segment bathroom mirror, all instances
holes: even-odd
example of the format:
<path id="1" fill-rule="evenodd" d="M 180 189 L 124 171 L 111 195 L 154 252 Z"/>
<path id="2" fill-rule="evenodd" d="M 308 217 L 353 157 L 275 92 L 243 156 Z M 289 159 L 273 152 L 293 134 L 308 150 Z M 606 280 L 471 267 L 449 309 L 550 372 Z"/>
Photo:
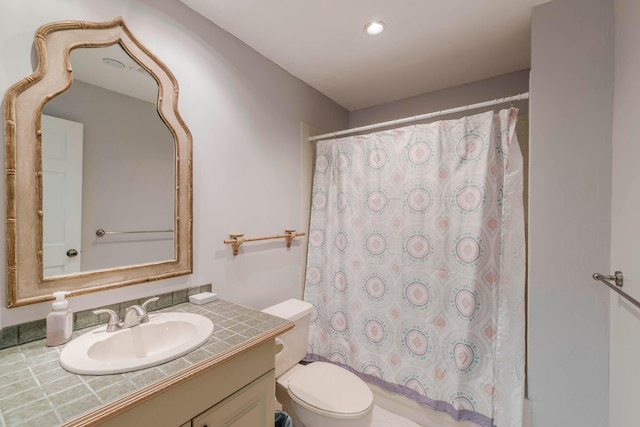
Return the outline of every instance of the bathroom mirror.
<path id="1" fill-rule="evenodd" d="M 5 96 L 5 115 L 7 283 L 7 306 L 12 307 L 50 300 L 53 291 L 64 290 L 76 295 L 192 273 L 192 161 L 191 134 L 177 111 L 178 84 L 171 71 L 133 36 L 120 17 L 108 22 L 61 21 L 41 26 L 34 37 L 38 63 L 35 73 L 10 87 Z M 80 157 L 80 174 L 70 175 L 47 162 Z M 86 140 L 78 151 L 73 151 L 69 142 L 74 135 Z M 81 243 L 70 244 L 65 233 L 75 227 Z M 108 72 L 125 71 L 134 82 L 129 88 L 119 86 L 127 80 L 122 73 L 115 77 Z M 80 207 L 79 214 L 68 214 L 66 203 Z M 97 66 L 105 66 L 103 81 L 94 80 L 104 73 Z M 72 198 L 71 186 L 80 196 Z M 97 60 L 99 64 L 86 65 Z"/>
<path id="2" fill-rule="evenodd" d="M 68 88 L 45 103 L 42 112 L 43 264 L 44 277 L 169 260 L 174 259 L 174 221 L 175 155 L 173 134 L 157 113 L 158 83 L 149 73 L 117 43 L 109 46 L 75 48 L 69 54 L 74 79 Z M 73 258 L 66 255 L 69 250 L 75 251 Z"/>

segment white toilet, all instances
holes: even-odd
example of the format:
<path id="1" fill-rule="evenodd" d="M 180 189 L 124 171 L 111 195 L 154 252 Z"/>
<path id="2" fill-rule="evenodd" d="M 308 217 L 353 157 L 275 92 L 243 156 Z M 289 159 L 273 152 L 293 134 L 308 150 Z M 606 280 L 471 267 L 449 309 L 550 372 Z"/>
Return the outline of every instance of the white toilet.
<path id="1" fill-rule="evenodd" d="M 270 307 L 262 311 L 295 322 L 295 327 L 276 339 L 277 351 L 275 364 L 276 386 L 276 398 L 286 412 L 292 417 L 293 427 L 367 427 L 371 425 L 373 402 L 373 393 L 364 381 L 351 372 L 338 366 L 324 362 L 315 362 L 305 365 L 298 364 L 306 354 L 306 350 L 311 314 L 313 306 L 301 300 L 291 299 Z"/>

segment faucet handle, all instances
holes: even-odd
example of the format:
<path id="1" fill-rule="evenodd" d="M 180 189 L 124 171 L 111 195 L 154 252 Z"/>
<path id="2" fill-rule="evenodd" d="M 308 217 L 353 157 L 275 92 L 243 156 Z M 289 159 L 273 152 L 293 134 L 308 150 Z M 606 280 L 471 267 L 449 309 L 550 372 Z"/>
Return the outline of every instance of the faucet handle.
<path id="1" fill-rule="evenodd" d="M 141 306 L 135 306 L 133 307 L 138 307 L 141 309 L 141 313 L 139 313 L 138 318 L 139 323 L 146 323 L 150 320 L 149 319 L 147 311 L 147 305 L 151 303 L 159 300 L 159 297 L 152 297 L 141 304 Z"/>
<path id="2" fill-rule="evenodd" d="M 147 305 L 153 302 L 155 302 L 159 300 L 159 297 L 155 296 L 157 297 L 153 297 L 145 301 L 141 304 L 142 309 L 146 311 L 147 310 L 146 307 Z"/>
<path id="3" fill-rule="evenodd" d="M 118 329 L 120 320 L 118 314 L 114 310 L 108 309 L 99 309 L 92 312 L 97 315 L 104 314 L 108 314 L 109 318 L 107 326 L 107 332 L 112 332 Z"/>

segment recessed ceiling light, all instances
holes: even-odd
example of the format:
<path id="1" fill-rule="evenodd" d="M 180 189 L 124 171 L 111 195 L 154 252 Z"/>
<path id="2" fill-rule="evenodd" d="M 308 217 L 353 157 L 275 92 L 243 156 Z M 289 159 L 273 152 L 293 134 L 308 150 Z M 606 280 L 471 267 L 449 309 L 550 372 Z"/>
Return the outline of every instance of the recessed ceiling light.
<path id="1" fill-rule="evenodd" d="M 117 60 L 110 58 L 103 58 L 102 61 L 106 64 L 112 67 L 117 69 L 121 69 L 125 67 L 125 65 L 121 62 Z"/>
<path id="2" fill-rule="evenodd" d="M 372 36 L 381 34 L 385 29 L 386 28 L 386 24 L 382 21 L 373 21 L 369 23 L 364 27 L 364 31 L 369 35 L 373 35 Z"/>

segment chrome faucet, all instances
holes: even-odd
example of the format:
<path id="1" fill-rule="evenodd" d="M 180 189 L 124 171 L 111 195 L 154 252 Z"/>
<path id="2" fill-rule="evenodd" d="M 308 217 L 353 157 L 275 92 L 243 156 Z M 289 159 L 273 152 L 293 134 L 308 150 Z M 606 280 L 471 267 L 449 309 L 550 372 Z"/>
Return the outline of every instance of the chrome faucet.
<path id="1" fill-rule="evenodd" d="M 149 303 L 157 301 L 160 297 L 154 297 L 145 301 L 141 306 L 136 304 L 131 306 L 126 309 L 124 320 L 120 320 L 118 314 L 114 310 L 108 309 L 101 309 L 93 311 L 93 313 L 98 315 L 103 314 L 108 314 L 109 316 L 106 332 L 113 332 L 122 329 L 124 329 L 140 325 L 149 321 L 148 314 L 146 308 Z"/>

